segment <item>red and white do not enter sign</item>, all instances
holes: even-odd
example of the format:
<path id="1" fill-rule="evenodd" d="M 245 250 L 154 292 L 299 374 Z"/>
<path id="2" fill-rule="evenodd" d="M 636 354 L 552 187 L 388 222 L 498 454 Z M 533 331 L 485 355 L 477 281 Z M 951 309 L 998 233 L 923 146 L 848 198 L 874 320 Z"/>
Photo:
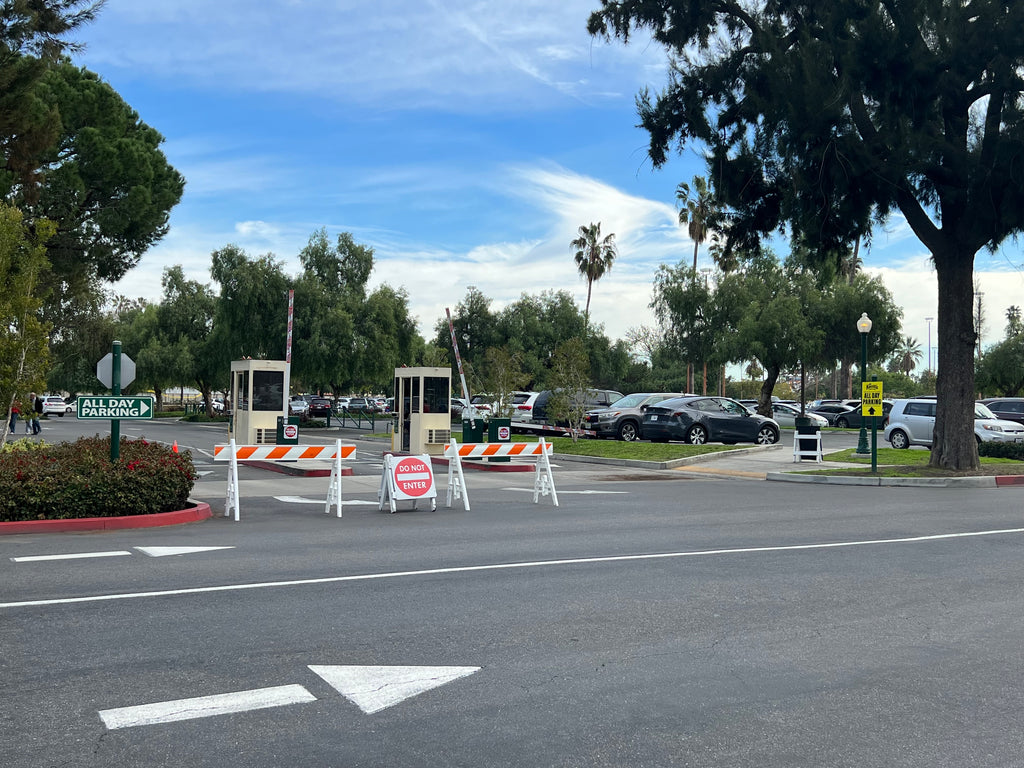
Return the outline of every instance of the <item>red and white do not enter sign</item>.
<path id="1" fill-rule="evenodd" d="M 398 461 L 394 468 L 394 477 L 396 490 L 402 495 L 415 498 L 423 496 L 432 490 L 434 481 L 430 465 L 417 457 L 407 457 Z"/>

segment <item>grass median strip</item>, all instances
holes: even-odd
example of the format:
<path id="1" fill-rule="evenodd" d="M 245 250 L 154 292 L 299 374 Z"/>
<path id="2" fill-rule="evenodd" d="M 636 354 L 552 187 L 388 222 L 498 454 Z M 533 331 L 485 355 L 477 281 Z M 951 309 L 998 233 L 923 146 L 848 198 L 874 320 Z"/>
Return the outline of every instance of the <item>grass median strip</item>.
<path id="1" fill-rule="evenodd" d="M 931 451 L 884 448 L 878 448 L 876 458 L 877 476 L 888 477 L 941 477 L 1007 475 L 1024 474 L 1024 462 L 1014 461 L 992 457 L 980 457 L 981 469 L 974 471 L 955 471 L 929 467 Z M 856 454 L 854 448 L 827 454 L 823 457 L 826 462 L 852 463 L 865 465 L 865 467 L 821 469 L 808 472 L 806 474 L 820 474 L 861 476 L 870 473 L 871 457 Z"/>

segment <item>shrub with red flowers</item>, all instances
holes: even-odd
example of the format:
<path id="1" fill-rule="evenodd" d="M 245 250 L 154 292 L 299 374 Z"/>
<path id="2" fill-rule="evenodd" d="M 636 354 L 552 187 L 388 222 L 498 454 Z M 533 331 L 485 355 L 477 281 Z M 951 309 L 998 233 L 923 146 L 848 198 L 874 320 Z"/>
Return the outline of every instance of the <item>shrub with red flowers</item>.
<path id="1" fill-rule="evenodd" d="M 176 453 L 166 446 L 141 440 L 121 439 L 119 461 L 110 462 L 110 438 L 97 436 L 59 444 L 34 444 L 27 449 L 19 449 L 19 441 L 10 445 L 0 456 L 0 521 L 14 521 L 92 517 L 108 517 L 160 513 L 186 508 L 196 475 L 189 452 Z"/>

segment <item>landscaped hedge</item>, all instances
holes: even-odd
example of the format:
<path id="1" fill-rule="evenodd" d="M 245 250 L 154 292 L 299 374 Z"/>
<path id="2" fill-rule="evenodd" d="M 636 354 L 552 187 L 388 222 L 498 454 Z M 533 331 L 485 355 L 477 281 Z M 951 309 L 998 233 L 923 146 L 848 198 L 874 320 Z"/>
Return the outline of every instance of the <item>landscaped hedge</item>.
<path id="1" fill-rule="evenodd" d="M 978 448 L 979 456 L 984 457 L 990 457 L 1024 461 L 1024 443 L 980 442 Z"/>
<path id="2" fill-rule="evenodd" d="M 49 444 L 23 440 L 8 444 L 0 455 L 0 521 L 15 521 L 152 514 L 185 509 L 196 477 L 190 453 L 175 453 L 170 447 L 145 441 L 121 438 L 118 462 L 110 462 L 110 438 L 98 437 L 77 439 L 74 443 Z"/>

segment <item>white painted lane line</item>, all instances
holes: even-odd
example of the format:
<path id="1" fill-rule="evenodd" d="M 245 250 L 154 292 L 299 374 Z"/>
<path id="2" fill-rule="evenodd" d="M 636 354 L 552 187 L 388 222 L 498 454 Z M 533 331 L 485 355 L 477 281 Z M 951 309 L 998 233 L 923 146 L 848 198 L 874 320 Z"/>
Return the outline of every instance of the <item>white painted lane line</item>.
<path id="1" fill-rule="evenodd" d="M 559 494 L 594 495 L 601 495 L 606 494 L 611 495 L 631 493 L 626 491 L 600 490 L 595 490 L 589 489 L 587 490 L 574 491 L 558 490 Z M 513 491 L 530 493 L 534 493 L 534 488 L 527 488 L 507 487 L 500 490 L 507 491 Z"/>
<path id="2" fill-rule="evenodd" d="M 274 499 L 285 503 L 316 504 L 321 506 L 325 503 L 323 499 L 310 499 L 299 496 L 275 496 Z M 379 506 L 378 502 L 374 501 L 350 499 L 351 500 L 342 500 L 342 504 L 347 506 L 356 505 L 364 505 Z"/>
<path id="3" fill-rule="evenodd" d="M 124 599 L 147 598 L 311 585 L 422 576 L 547 567 L 714 556 L 741 554 L 817 550 L 861 546 L 917 543 L 987 536 L 1024 533 L 1024 528 L 930 535 L 899 538 L 810 544 L 769 546 L 630 555 L 590 557 L 480 565 L 316 578 L 284 581 L 249 583 L 132 593 L 118 593 L 92 596 L 0 603 L 0 609 L 107 601 Z"/>
<path id="4" fill-rule="evenodd" d="M 159 557 L 201 553 L 211 551 L 236 548 L 232 546 L 149 546 L 147 547 L 135 547 L 133 548 L 151 557 Z"/>
<path id="5" fill-rule="evenodd" d="M 316 701 L 316 697 L 311 694 L 301 685 L 286 685 L 238 692 L 104 710 L 98 713 L 108 730 L 202 718 L 259 709 Z"/>
<path id="6" fill-rule="evenodd" d="M 346 698 L 355 704 L 366 714 L 372 714 L 392 706 L 422 693 L 479 671 L 479 667 L 380 666 L 328 666 L 310 665 L 309 669 L 321 677 Z"/>
<path id="7" fill-rule="evenodd" d="M 106 551 L 104 552 L 76 553 L 68 554 L 46 555 L 14 557 L 10 558 L 12 562 L 30 562 L 96 558 L 126 556 L 133 554 L 129 551 Z"/>

